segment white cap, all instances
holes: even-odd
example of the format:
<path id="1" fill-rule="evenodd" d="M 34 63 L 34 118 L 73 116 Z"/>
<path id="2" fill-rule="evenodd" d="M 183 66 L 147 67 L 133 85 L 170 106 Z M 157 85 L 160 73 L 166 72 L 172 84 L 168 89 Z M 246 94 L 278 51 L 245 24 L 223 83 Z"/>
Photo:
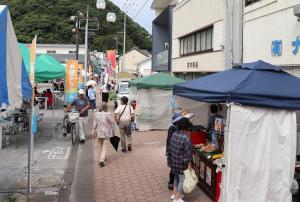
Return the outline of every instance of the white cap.
<path id="1" fill-rule="evenodd" d="M 84 90 L 82 89 L 81 88 L 78 92 L 79 94 L 83 94 L 84 96 Z"/>

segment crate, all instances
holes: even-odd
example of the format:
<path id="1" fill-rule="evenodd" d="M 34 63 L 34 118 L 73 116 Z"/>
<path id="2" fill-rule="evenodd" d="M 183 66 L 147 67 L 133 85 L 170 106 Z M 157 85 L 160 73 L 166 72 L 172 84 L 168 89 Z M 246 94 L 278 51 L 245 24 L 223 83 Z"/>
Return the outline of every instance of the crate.
<path id="1" fill-rule="evenodd" d="M 80 113 L 76 112 L 70 112 L 69 114 L 68 112 L 68 117 L 71 122 L 75 122 L 79 120 L 79 117 Z"/>

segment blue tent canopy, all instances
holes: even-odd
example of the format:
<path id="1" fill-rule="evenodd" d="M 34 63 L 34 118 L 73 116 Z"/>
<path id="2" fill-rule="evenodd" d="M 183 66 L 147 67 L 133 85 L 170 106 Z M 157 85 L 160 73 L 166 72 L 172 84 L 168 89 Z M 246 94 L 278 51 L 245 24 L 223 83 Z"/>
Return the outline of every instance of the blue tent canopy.
<path id="1" fill-rule="evenodd" d="M 175 85 L 174 90 L 174 94 L 180 96 L 194 100 L 199 101 L 215 103 L 229 103 L 233 102 L 249 106 L 256 106 L 272 108 L 289 109 L 300 109 L 300 79 L 281 70 L 281 68 L 262 61 L 259 61 L 251 63 L 245 63 L 226 71 L 213 74 L 190 81 L 180 84 Z"/>

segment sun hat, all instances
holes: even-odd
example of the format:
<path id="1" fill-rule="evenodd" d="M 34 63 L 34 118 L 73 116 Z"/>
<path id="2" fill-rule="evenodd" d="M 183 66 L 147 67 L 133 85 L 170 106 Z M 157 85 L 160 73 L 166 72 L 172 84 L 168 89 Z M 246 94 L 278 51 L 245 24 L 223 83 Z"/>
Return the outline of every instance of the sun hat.
<path id="1" fill-rule="evenodd" d="M 81 89 L 77 92 L 82 95 L 83 93 L 84 95 L 84 90 L 82 89 Z"/>
<path id="2" fill-rule="evenodd" d="M 175 112 L 172 118 L 172 122 L 173 124 L 180 120 L 182 118 L 183 118 L 181 114 L 182 113 L 176 112 Z"/>

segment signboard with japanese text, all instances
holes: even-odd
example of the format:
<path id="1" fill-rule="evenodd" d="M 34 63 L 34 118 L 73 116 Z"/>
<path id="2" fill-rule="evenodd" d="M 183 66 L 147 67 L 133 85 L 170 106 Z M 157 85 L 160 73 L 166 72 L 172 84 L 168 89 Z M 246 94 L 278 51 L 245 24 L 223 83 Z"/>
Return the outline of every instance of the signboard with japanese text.
<path id="1" fill-rule="evenodd" d="M 78 61 L 76 60 L 69 60 L 67 61 L 66 72 L 66 81 L 65 79 L 66 85 L 66 91 L 65 89 L 66 97 L 66 104 L 70 104 L 77 96 L 78 90 Z"/>

